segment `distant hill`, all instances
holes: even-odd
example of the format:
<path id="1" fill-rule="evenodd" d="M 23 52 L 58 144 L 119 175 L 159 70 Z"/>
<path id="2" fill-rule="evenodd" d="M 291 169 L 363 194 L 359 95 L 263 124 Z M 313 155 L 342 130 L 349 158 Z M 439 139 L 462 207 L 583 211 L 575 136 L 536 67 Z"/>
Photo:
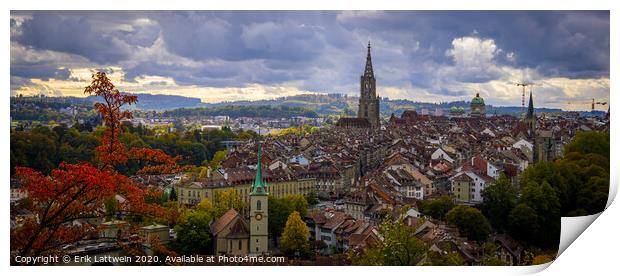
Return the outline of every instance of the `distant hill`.
<path id="1" fill-rule="evenodd" d="M 340 94 L 302 94 L 300 95 L 282 97 L 270 100 L 226 102 L 207 104 L 203 104 L 207 107 L 230 106 L 276 106 L 305 107 L 315 111 L 320 115 L 335 115 L 346 114 L 354 117 L 357 113 L 359 97 Z M 460 101 L 440 103 L 429 103 L 400 99 L 394 100 L 387 98 L 381 98 L 380 105 L 380 110 L 381 116 L 388 117 L 393 113 L 396 116 L 400 116 L 404 110 L 412 109 L 419 112 L 426 110 L 431 113 L 438 109 L 443 109 L 445 114 L 454 106 L 463 108 L 468 111 L 470 103 L 465 101 Z M 522 114 L 523 108 L 519 106 L 497 107 L 490 105 L 486 105 L 487 114 L 492 114 L 496 113 L 500 115 L 506 114 L 511 115 L 518 115 Z M 561 109 L 543 108 L 536 108 L 535 112 L 561 112 Z"/>
<path id="2" fill-rule="evenodd" d="M 247 117 L 274 118 L 285 118 L 300 117 L 317 118 L 318 114 L 313 110 L 303 107 L 292 107 L 284 105 L 278 106 L 272 106 L 262 105 L 258 106 L 228 105 L 226 106 L 203 107 L 197 108 L 182 108 L 164 111 L 162 114 L 163 117 L 176 117 L 199 116 L 227 116 L 232 118 Z"/>
<path id="3" fill-rule="evenodd" d="M 171 95 L 133 94 L 138 96 L 138 103 L 127 108 L 148 111 L 152 110 L 159 111 L 177 111 L 166 113 L 170 116 L 195 114 L 214 115 L 227 115 L 232 117 L 248 115 L 267 115 L 266 117 L 276 116 L 278 112 L 283 112 L 279 115 L 303 116 L 308 117 L 332 115 L 342 115 L 353 116 L 357 115 L 359 97 L 342 94 L 304 94 L 267 100 L 249 101 L 239 101 L 212 103 L 204 103 L 198 98 Z M 442 109 L 446 115 L 452 106 L 461 107 L 468 111 L 470 102 L 462 101 L 439 103 L 429 103 L 400 99 L 395 100 L 387 98 L 381 98 L 380 105 L 380 112 L 382 117 L 388 117 L 392 114 L 399 116 L 406 110 L 411 109 L 421 112 L 425 110 L 432 114 L 436 109 Z M 86 98 L 68 97 L 26 97 L 29 99 L 62 106 L 79 105 L 90 106 L 100 99 L 94 95 Z M 519 116 L 525 110 L 520 106 L 497 107 L 490 105 L 486 105 L 487 114 L 496 114 L 501 115 L 505 114 Z M 536 113 L 547 112 L 561 112 L 561 109 L 541 108 L 536 108 Z M 269 108 L 232 108 L 234 107 L 271 107 Z M 582 116 L 595 115 L 582 111 Z M 291 109 L 277 109 L 281 107 L 287 107 Z M 18 98 L 11 97 L 12 102 Z"/>
<path id="4" fill-rule="evenodd" d="M 181 96 L 171 95 L 165 95 L 145 94 L 139 93 L 141 94 L 132 94 L 138 96 L 138 102 L 134 105 L 130 107 L 131 109 L 146 110 L 153 110 L 160 111 L 176 109 L 181 108 L 191 108 L 204 106 L 202 102 L 199 98 L 194 98 Z M 86 99 L 92 102 L 95 102 L 101 99 L 97 96 L 88 96 Z"/>

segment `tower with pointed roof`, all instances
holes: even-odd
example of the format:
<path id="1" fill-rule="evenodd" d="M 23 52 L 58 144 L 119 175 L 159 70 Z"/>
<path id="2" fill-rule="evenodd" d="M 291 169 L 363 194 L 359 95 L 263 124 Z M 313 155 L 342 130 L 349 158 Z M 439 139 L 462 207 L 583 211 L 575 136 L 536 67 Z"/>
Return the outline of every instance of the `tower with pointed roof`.
<path id="1" fill-rule="evenodd" d="M 361 77 L 360 82 L 360 95 L 358 113 L 358 118 L 366 118 L 370 123 L 372 128 L 380 127 L 379 114 L 379 98 L 376 92 L 376 82 L 372 65 L 371 56 L 371 47 L 369 41 L 366 63 L 364 73 Z"/>
<path id="2" fill-rule="evenodd" d="M 255 180 L 251 188 L 250 199 L 250 235 L 249 248 L 250 254 L 257 255 L 263 254 L 268 252 L 268 195 L 266 183 L 262 180 L 261 150 L 261 146 L 259 143 L 258 147 L 256 171 L 256 175 Z"/>
<path id="3" fill-rule="evenodd" d="M 533 100 L 532 95 L 532 91 L 530 91 L 529 101 L 528 108 L 527 112 L 525 116 L 524 121 L 527 127 L 528 135 L 530 139 L 534 139 L 536 128 L 536 119 L 534 111 Z"/>

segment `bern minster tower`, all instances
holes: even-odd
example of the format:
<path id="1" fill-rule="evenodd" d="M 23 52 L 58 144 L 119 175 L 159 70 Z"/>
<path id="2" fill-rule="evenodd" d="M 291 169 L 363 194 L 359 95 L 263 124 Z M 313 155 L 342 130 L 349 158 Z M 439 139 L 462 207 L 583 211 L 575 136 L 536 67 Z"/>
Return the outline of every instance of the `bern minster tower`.
<path id="1" fill-rule="evenodd" d="M 358 118 L 363 118 L 367 119 L 370 123 L 372 128 L 376 128 L 380 126 L 379 115 L 379 98 L 376 93 L 376 81 L 374 75 L 371 58 L 371 53 L 370 51 L 371 47 L 369 41 L 368 46 L 368 50 L 365 69 L 360 81 L 360 91 L 361 93 L 359 101 Z"/>
<path id="2" fill-rule="evenodd" d="M 268 253 L 268 194 L 266 184 L 262 181 L 261 151 L 261 147 L 259 143 L 258 149 L 255 181 L 251 188 L 250 199 L 250 240 L 249 244 L 250 254 L 257 255 Z"/>

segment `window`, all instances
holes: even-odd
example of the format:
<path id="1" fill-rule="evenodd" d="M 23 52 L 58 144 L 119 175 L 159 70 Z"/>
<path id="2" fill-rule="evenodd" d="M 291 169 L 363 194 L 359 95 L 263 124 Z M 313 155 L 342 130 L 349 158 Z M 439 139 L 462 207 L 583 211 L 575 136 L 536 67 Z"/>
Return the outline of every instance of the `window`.
<path id="1" fill-rule="evenodd" d="M 238 245 L 238 250 L 241 250 L 242 248 L 242 242 L 243 241 L 239 240 Z"/>
<path id="2" fill-rule="evenodd" d="M 261 207 L 261 201 L 259 200 L 258 199 L 257 204 L 256 206 L 257 210 L 261 210 L 262 205 Z"/>

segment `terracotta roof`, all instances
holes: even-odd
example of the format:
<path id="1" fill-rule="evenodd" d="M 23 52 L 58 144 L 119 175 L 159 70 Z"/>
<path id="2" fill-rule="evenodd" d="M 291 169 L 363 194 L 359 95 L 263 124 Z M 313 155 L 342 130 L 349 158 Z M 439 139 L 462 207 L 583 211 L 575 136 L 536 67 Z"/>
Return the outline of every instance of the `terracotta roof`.
<path id="1" fill-rule="evenodd" d="M 242 219 L 238 219 L 232 227 L 230 232 L 227 236 L 227 238 L 236 238 L 234 239 L 248 238 L 249 236 L 249 228 L 246 222 Z"/>
<path id="2" fill-rule="evenodd" d="M 239 215 L 237 211 L 231 208 L 230 210 L 229 210 L 217 220 L 212 223 L 211 226 L 211 234 L 216 235 L 226 227 L 233 219 Z"/>

